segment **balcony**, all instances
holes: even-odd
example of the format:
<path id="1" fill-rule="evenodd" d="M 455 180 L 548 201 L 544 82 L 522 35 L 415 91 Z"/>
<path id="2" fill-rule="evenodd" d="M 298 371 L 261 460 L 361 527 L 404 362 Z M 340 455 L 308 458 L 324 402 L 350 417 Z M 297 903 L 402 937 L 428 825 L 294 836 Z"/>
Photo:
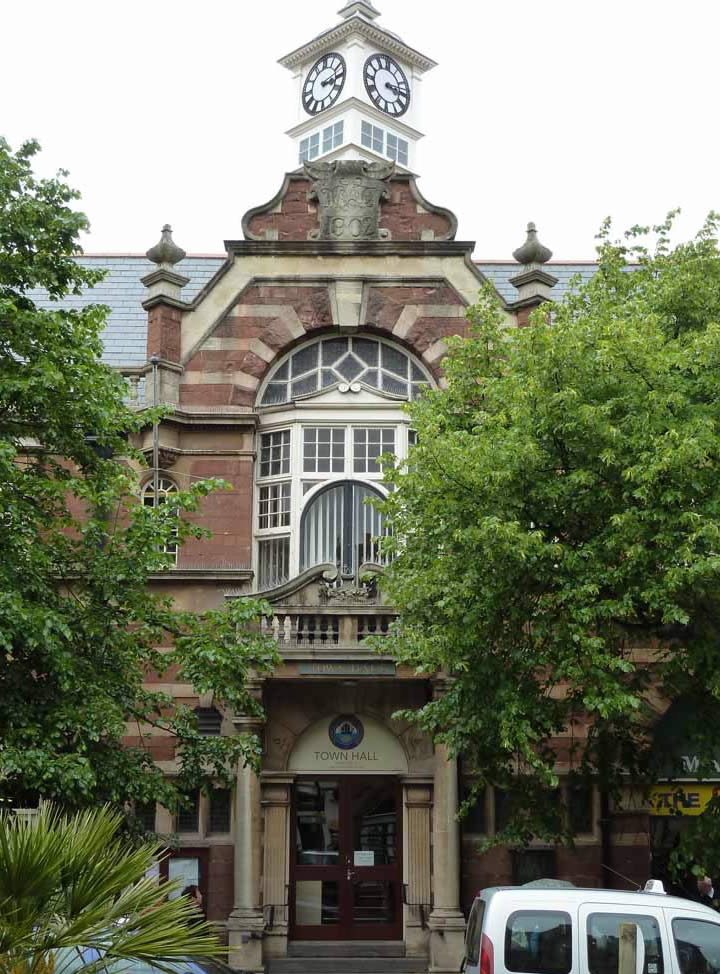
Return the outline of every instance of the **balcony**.
<path id="1" fill-rule="evenodd" d="M 357 613 L 349 614 L 333 612 L 284 612 L 280 610 L 269 620 L 263 619 L 262 629 L 266 632 L 271 632 L 277 641 L 280 653 L 287 658 L 318 658 L 337 655 L 342 652 L 343 657 L 362 658 L 376 655 L 366 644 L 367 637 L 387 634 L 390 625 L 395 618 L 395 614 L 377 613 Z"/>

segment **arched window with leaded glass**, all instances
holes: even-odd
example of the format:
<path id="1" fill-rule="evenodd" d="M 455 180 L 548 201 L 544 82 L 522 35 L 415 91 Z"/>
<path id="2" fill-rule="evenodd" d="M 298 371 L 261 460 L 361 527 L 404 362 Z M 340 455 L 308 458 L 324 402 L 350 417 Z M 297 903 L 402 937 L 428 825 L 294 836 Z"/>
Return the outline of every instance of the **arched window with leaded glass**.
<path id="1" fill-rule="evenodd" d="M 325 563 L 335 563 L 342 579 L 357 579 L 363 564 L 384 564 L 379 538 L 390 533 L 383 514 L 371 502 L 383 497 L 380 491 L 366 484 L 350 481 L 342 481 L 322 489 L 311 499 L 302 516 L 300 538 L 300 571 Z"/>

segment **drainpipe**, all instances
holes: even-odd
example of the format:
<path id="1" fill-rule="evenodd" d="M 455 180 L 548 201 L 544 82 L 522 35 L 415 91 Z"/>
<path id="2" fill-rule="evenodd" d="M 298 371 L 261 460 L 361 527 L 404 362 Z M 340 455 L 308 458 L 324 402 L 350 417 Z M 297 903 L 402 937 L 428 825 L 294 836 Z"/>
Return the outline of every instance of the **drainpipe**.
<path id="1" fill-rule="evenodd" d="M 159 501 L 159 426 L 157 417 L 153 424 L 153 456 L 152 460 L 153 466 L 153 481 L 154 507 L 157 509 Z M 153 386 L 153 406 L 157 408 L 158 400 L 158 368 L 159 360 L 158 356 L 153 355 L 150 360 L 152 366 Z"/>

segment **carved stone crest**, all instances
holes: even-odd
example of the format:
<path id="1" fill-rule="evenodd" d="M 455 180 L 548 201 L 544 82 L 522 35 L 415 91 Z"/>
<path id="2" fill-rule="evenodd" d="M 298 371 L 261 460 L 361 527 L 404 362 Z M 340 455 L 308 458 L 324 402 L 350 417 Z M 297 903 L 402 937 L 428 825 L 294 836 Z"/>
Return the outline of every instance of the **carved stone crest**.
<path id="1" fill-rule="evenodd" d="M 396 169 L 394 163 L 371 163 L 361 160 L 338 160 L 328 163 L 305 163 L 304 170 L 313 183 L 307 199 L 318 201 L 320 229 L 309 232 L 309 238 L 319 240 L 357 241 L 389 239 L 389 230 L 379 229 L 380 202 L 390 199 L 387 181 Z"/>

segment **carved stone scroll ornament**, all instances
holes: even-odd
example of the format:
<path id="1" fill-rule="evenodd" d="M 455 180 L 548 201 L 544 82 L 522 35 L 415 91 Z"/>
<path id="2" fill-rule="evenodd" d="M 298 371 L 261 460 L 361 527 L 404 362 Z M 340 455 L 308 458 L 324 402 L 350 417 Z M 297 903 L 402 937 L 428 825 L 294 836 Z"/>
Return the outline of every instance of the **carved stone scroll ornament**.
<path id="1" fill-rule="evenodd" d="M 328 163 L 305 163 L 304 172 L 313 183 L 307 199 L 317 201 L 319 213 L 319 229 L 310 231 L 308 235 L 310 239 L 321 240 L 358 241 L 390 239 L 390 231 L 379 228 L 380 202 L 389 200 L 390 194 L 387 181 L 396 169 L 394 163 L 371 163 L 361 160 L 338 160 Z"/>

